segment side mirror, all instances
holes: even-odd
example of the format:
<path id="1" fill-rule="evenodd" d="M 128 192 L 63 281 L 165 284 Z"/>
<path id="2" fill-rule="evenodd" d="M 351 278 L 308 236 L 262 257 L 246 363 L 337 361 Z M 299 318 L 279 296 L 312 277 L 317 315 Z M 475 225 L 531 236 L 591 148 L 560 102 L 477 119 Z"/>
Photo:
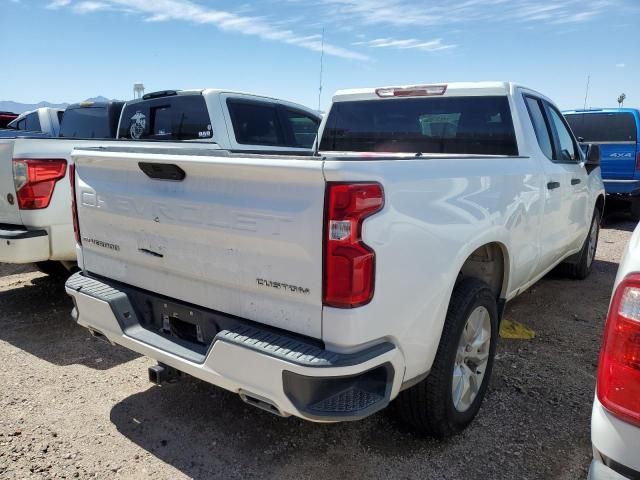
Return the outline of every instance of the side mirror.
<path id="1" fill-rule="evenodd" d="M 595 169 L 600 166 L 601 160 L 601 155 L 600 146 L 596 144 L 588 144 L 586 152 L 586 160 L 585 164 L 588 174 Z"/>

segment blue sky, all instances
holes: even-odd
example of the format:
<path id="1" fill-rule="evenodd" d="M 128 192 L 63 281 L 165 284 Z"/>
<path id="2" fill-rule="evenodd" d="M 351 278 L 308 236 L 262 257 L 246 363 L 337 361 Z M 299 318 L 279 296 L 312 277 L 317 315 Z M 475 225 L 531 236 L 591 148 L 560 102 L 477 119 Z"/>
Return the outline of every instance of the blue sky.
<path id="1" fill-rule="evenodd" d="M 333 91 L 342 88 L 455 81 L 514 80 L 538 90 L 554 99 L 563 109 L 583 106 L 587 76 L 591 75 L 588 106 L 611 106 L 622 91 L 628 96 L 624 106 L 640 106 L 640 0 L 271 0 L 244 2 L 209 0 L 0 0 L 0 42 L 3 67 L 0 76 L 0 100 L 72 102 L 96 95 L 129 99 L 133 82 L 143 81 L 148 91 L 179 88 L 218 87 L 268 94 L 317 107 L 321 32 L 325 28 L 323 109 L 328 106 Z"/>

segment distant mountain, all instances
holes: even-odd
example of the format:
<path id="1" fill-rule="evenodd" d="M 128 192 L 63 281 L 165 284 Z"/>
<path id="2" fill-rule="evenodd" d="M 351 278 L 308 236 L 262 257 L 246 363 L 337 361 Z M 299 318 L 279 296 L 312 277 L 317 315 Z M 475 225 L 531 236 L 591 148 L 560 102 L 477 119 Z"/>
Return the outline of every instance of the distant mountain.
<path id="1" fill-rule="evenodd" d="M 42 101 L 38 103 L 32 104 L 21 103 L 12 101 L 0 101 L 0 111 L 7 111 L 19 113 L 44 107 L 59 108 L 66 108 L 70 103 L 58 103 L 58 104 Z M 99 96 L 90 98 L 84 101 L 102 102 L 109 101 L 109 99 L 103 96 Z"/>

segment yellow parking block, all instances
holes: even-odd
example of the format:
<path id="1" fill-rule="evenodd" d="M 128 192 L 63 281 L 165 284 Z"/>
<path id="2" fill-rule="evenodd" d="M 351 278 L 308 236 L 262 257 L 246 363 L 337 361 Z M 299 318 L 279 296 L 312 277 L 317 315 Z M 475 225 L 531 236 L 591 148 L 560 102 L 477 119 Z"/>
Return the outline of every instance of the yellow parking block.
<path id="1" fill-rule="evenodd" d="M 499 333 L 501 338 L 507 339 L 526 340 L 532 340 L 535 336 L 535 331 L 518 322 L 510 320 L 504 319 L 501 321 L 500 331 Z"/>

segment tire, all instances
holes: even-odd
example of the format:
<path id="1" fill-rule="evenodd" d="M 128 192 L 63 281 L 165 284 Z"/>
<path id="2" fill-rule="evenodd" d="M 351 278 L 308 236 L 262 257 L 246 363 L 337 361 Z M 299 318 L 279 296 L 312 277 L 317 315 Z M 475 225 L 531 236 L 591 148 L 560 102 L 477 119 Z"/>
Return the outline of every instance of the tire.
<path id="1" fill-rule="evenodd" d="M 44 261 L 35 263 L 36 268 L 41 272 L 46 274 L 54 278 L 60 279 L 64 279 L 70 276 L 71 273 L 60 262 L 54 261 Z"/>
<path id="2" fill-rule="evenodd" d="M 633 197 L 631 198 L 630 207 L 630 211 L 632 218 L 636 221 L 640 221 L 640 197 Z"/>
<path id="3" fill-rule="evenodd" d="M 601 212 L 597 207 L 594 211 L 588 235 L 584 242 L 576 263 L 572 264 L 566 263 L 564 271 L 567 276 L 574 279 L 582 280 L 587 278 L 591 271 L 597 247 L 599 235 Z"/>
<path id="4" fill-rule="evenodd" d="M 437 353 L 429 375 L 418 384 L 400 393 L 395 403 L 397 412 L 400 418 L 411 427 L 421 432 L 440 438 L 450 437 L 464 429 L 477 415 L 489 384 L 495 354 L 499 325 L 496 298 L 487 284 L 477 279 L 471 278 L 462 281 L 454 289 L 450 302 Z M 472 315 L 476 316 L 478 311 L 482 313 L 481 325 L 490 325 L 488 339 L 483 344 L 483 353 L 486 357 L 482 379 L 475 378 L 474 385 L 478 386 L 474 397 L 463 403 L 463 397 L 453 393 L 454 385 L 465 386 L 457 381 L 462 377 L 455 374 L 462 372 L 466 366 L 470 373 L 476 366 L 467 364 L 468 358 L 461 362 L 461 355 L 470 355 L 464 349 L 462 336 L 465 331 L 472 333 L 466 326 Z M 487 336 L 483 328 L 483 339 Z M 456 398 L 460 399 L 456 407 Z"/>

